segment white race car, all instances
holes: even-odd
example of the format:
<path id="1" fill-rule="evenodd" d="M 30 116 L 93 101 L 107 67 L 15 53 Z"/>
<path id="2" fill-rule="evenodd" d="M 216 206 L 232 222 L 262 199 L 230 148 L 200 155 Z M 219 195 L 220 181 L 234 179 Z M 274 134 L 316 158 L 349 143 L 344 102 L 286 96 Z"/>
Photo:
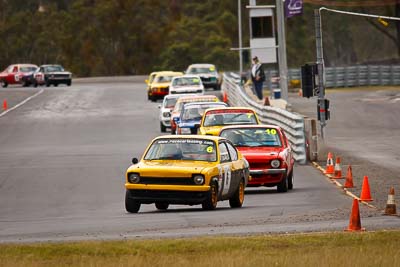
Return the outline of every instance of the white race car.
<path id="1" fill-rule="evenodd" d="M 204 87 L 200 77 L 196 75 L 182 75 L 184 76 L 175 77 L 172 79 L 169 90 L 169 94 L 185 94 L 189 93 L 200 94 L 204 94 Z"/>
<path id="2" fill-rule="evenodd" d="M 171 112 L 174 108 L 177 101 L 180 96 L 187 96 L 190 94 L 176 94 L 174 95 L 167 95 L 165 96 L 161 105 L 159 105 L 160 113 L 159 112 L 160 128 L 161 132 L 166 132 L 166 128 L 170 128 L 171 126 L 170 120 L 171 118 Z"/>

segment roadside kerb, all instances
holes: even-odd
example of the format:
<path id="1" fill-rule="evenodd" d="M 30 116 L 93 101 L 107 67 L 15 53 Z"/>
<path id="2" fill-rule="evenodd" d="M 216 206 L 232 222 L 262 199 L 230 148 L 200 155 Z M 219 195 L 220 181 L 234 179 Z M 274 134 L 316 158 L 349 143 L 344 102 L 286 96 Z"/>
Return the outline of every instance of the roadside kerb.
<path id="1" fill-rule="evenodd" d="M 369 203 L 364 201 L 360 201 L 360 199 L 359 197 L 355 195 L 346 188 L 338 181 L 331 176 L 333 175 L 325 174 L 325 169 L 322 167 L 316 162 L 312 162 L 313 166 L 320 170 L 322 174 L 324 174 L 325 178 L 326 176 L 330 182 L 336 185 L 336 186 L 344 191 L 344 193 L 353 198 L 358 200 L 363 204 L 369 207 L 374 209 L 379 210 L 378 208 L 373 205 L 372 205 Z"/>

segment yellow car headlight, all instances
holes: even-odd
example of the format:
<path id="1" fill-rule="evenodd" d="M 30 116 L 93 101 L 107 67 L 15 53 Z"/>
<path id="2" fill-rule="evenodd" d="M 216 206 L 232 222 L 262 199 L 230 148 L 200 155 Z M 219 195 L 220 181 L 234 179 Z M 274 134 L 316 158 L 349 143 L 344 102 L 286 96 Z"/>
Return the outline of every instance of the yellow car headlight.
<path id="1" fill-rule="evenodd" d="M 139 174 L 135 173 L 130 173 L 128 176 L 128 181 L 131 183 L 136 184 L 134 183 L 138 183 L 140 182 L 140 178 Z"/>
<path id="2" fill-rule="evenodd" d="M 194 175 L 193 178 L 193 180 L 196 185 L 200 185 L 204 184 L 204 180 L 205 180 L 203 175 Z"/>

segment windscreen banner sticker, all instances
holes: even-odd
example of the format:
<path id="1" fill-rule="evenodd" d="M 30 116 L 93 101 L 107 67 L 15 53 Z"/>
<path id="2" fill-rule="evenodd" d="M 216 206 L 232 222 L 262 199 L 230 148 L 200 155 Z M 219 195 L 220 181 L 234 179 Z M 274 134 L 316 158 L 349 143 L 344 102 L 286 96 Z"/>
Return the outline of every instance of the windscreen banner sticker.
<path id="1" fill-rule="evenodd" d="M 265 132 L 270 135 L 276 135 L 277 133 L 276 129 L 266 129 Z"/>
<path id="2" fill-rule="evenodd" d="M 192 81 L 196 83 L 198 83 L 200 80 L 198 78 L 194 78 Z"/>
<path id="3" fill-rule="evenodd" d="M 211 71 L 215 71 L 215 67 L 210 67 L 209 70 Z"/>
<path id="4" fill-rule="evenodd" d="M 255 114 L 251 111 L 247 109 L 220 109 L 216 110 L 212 110 L 206 113 L 209 114 L 216 114 L 225 113 L 223 114 L 232 113 L 244 113 L 253 115 Z"/>
<path id="5" fill-rule="evenodd" d="M 162 139 L 157 141 L 156 143 L 161 144 L 195 144 L 208 145 L 212 148 L 214 146 L 214 142 L 209 140 L 193 139 Z M 210 151 L 209 153 L 211 153 Z M 208 151 L 208 148 L 207 149 Z"/>

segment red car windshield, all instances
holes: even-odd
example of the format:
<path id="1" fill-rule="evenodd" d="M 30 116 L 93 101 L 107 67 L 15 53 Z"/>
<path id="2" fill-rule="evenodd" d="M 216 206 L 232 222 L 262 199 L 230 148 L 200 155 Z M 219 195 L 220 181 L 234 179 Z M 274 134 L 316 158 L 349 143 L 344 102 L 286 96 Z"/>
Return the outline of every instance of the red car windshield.
<path id="1" fill-rule="evenodd" d="M 273 128 L 237 128 L 233 129 L 224 129 L 220 134 L 220 136 L 224 137 L 231 141 L 235 146 L 260 147 L 281 147 L 282 144 L 279 132 Z"/>

